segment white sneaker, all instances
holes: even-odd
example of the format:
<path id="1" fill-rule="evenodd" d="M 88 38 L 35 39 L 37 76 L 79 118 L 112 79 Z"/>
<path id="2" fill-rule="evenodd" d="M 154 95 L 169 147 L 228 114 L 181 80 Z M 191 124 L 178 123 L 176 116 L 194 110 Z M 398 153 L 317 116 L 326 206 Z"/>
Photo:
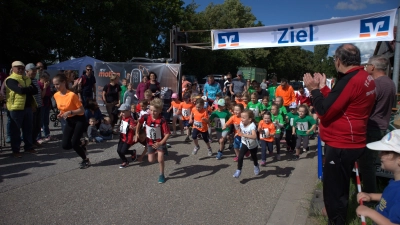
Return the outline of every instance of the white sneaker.
<path id="1" fill-rule="evenodd" d="M 241 174 L 241 170 L 236 170 L 233 176 L 235 178 L 239 178 L 239 177 Z"/>
<path id="2" fill-rule="evenodd" d="M 209 148 L 208 151 L 208 156 L 212 156 L 213 153 L 211 148 Z"/>
<path id="3" fill-rule="evenodd" d="M 199 146 L 195 146 L 192 153 L 194 155 L 196 155 L 198 151 L 200 148 Z"/>

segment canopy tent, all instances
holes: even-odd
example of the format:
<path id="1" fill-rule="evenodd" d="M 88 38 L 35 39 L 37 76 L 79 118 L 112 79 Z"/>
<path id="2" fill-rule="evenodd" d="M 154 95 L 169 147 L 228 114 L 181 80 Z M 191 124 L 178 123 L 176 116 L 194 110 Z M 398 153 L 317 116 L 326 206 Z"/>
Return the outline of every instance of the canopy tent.
<path id="1" fill-rule="evenodd" d="M 77 58 L 59 63 L 54 65 L 48 66 L 47 70 L 75 70 L 79 71 L 79 75 L 82 75 L 86 68 L 86 65 L 90 64 L 93 68 L 96 62 L 99 63 L 104 61 L 102 61 L 88 56 L 84 56 L 84 57 Z"/>

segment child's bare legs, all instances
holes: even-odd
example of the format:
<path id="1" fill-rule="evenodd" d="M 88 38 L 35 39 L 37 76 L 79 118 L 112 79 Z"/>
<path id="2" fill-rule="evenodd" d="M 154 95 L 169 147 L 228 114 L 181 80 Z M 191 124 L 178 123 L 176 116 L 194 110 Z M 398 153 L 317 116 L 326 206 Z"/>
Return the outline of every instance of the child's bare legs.
<path id="1" fill-rule="evenodd" d="M 141 155 L 138 159 L 139 162 L 142 162 L 144 157 L 147 153 L 147 145 L 144 149 L 143 153 Z"/>
<path id="2" fill-rule="evenodd" d="M 173 117 L 172 123 L 173 133 L 176 134 L 176 124 L 177 118 L 178 117 L 174 116 Z"/>
<path id="3" fill-rule="evenodd" d="M 165 162 L 164 161 L 164 152 L 162 151 L 158 151 L 158 159 L 160 171 L 160 174 L 163 175 L 164 173 Z"/>
<path id="4" fill-rule="evenodd" d="M 184 133 L 183 123 L 182 119 L 179 119 L 179 124 L 181 132 L 181 135 L 185 134 Z"/>
<path id="5" fill-rule="evenodd" d="M 223 151 L 225 146 L 225 138 L 223 137 L 222 136 L 219 140 L 220 149 L 219 147 L 220 151 Z"/>
<path id="6" fill-rule="evenodd" d="M 197 139 L 193 139 L 193 141 L 196 147 L 200 146 L 199 145 L 198 143 L 198 139 L 196 138 Z"/>

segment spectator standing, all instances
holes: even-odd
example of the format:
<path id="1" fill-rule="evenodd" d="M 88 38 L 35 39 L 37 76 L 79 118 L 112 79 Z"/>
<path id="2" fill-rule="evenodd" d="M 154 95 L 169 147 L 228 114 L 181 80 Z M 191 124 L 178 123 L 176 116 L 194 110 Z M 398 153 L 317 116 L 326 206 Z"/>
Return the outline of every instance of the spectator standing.
<path id="1" fill-rule="evenodd" d="M 389 63 L 388 59 L 383 56 L 372 56 L 365 67 L 367 72 L 371 75 L 375 82 L 376 89 L 376 96 L 374 105 L 367 124 L 367 143 L 369 143 L 381 140 L 384 136 L 389 125 L 392 107 L 396 97 L 396 89 L 393 81 L 388 77 L 386 73 Z M 366 148 L 364 154 L 360 157 L 359 161 L 360 173 L 362 174 L 363 190 L 368 193 L 376 193 L 377 191 L 375 168 L 375 162 L 378 155 L 376 151 Z"/>
<path id="2" fill-rule="evenodd" d="M 52 94 L 51 92 L 49 76 L 46 74 L 42 74 L 38 83 L 40 88 L 43 106 L 42 105 L 41 116 L 41 127 L 43 130 L 43 136 L 41 131 L 39 134 L 38 139 L 39 144 L 40 143 L 47 142 L 51 140 L 50 133 L 49 125 L 50 121 L 49 121 L 51 105 L 52 104 L 51 100 Z M 60 120 L 62 121 L 61 117 Z"/>
<path id="3" fill-rule="evenodd" d="M 142 80 L 138 85 L 136 89 L 136 95 L 138 99 L 139 102 L 144 99 L 145 99 L 144 93 L 147 89 L 148 77 L 143 75 Z"/>
<path id="4" fill-rule="evenodd" d="M 370 103 L 375 101 L 375 83 L 372 77 L 360 66 L 361 60 L 360 51 L 354 44 L 342 44 L 335 50 L 334 61 L 335 67 L 338 72 L 338 78 L 336 83 L 331 92 L 326 85 L 326 76 L 318 73 L 314 74 L 314 78 L 309 74 L 305 74 L 303 79 L 306 87 L 310 91 L 312 104 L 320 119 L 320 137 L 325 143 L 325 165 L 323 169 L 324 176 L 323 183 L 323 196 L 326 209 L 328 216 L 329 224 L 342 225 L 346 222 L 349 194 L 350 179 L 354 163 L 365 151 L 366 141 L 366 126 L 373 104 Z"/>
<path id="5" fill-rule="evenodd" d="M 261 100 L 265 97 L 269 97 L 269 93 L 266 89 L 261 87 L 261 84 L 255 83 L 254 86 L 255 91 L 258 95 L 258 101 L 261 102 L 263 101 Z"/>
<path id="6" fill-rule="evenodd" d="M 120 105 L 119 103 L 120 101 L 120 95 L 121 89 L 118 83 L 116 83 L 117 79 L 117 77 L 114 73 L 110 78 L 110 83 L 105 85 L 103 88 L 102 96 L 104 104 L 106 105 L 106 109 L 111 121 L 111 125 L 114 132 L 116 121 L 117 123 L 118 117 L 118 110 L 117 110 Z M 115 131 L 114 134 L 118 134 Z"/>
<path id="7" fill-rule="evenodd" d="M 237 94 L 240 94 L 240 96 L 245 92 L 247 91 L 247 87 L 245 81 L 243 79 L 243 73 L 242 71 L 238 71 L 237 73 L 237 77 L 236 78 L 232 80 L 232 85 L 230 87 L 230 91 L 233 96 Z"/>
<path id="8" fill-rule="evenodd" d="M 224 82 L 224 86 L 223 91 L 226 96 L 230 97 L 231 100 L 233 100 L 232 97 L 233 95 L 231 94 L 230 87 L 232 84 L 232 76 L 230 72 L 229 71 L 226 77 L 226 81 Z"/>
<path id="9" fill-rule="evenodd" d="M 267 84 L 266 79 L 263 79 L 261 83 L 260 84 L 261 89 L 266 90 L 267 90 Z"/>
<path id="10" fill-rule="evenodd" d="M 214 77 L 213 75 L 208 75 L 208 81 L 204 86 L 204 96 L 207 96 L 209 105 L 212 105 L 215 100 L 216 100 L 216 96 L 218 93 L 222 93 L 222 91 L 219 83 L 217 82 L 215 82 Z"/>
<path id="11" fill-rule="evenodd" d="M 93 99 L 96 100 L 96 78 L 95 78 L 92 65 L 88 64 L 86 67 L 86 73 L 81 76 L 82 79 L 81 84 L 81 94 L 82 102 L 84 106 L 87 104 L 87 100 L 89 99 Z"/>
<path id="12" fill-rule="evenodd" d="M 160 84 L 157 80 L 157 76 L 156 73 L 152 72 L 150 72 L 149 77 L 150 78 L 148 83 L 147 84 L 147 88 L 145 89 L 150 89 L 154 98 L 160 98 L 161 89 Z"/>
<path id="13" fill-rule="evenodd" d="M 21 128 L 23 133 L 24 148 L 25 152 L 36 154 L 37 153 L 32 146 L 32 130 L 33 120 L 32 107 L 37 105 L 33 96 L 39 92 L 36 87 L 31 83 L 31 79 L 24 75 L 25 65 L 20 61 L 14 61 L 12 64 L 12 73 L 6 80 L 6 94 L 7 106 L 11 119 L 10 129 L 11 133 L 11 147 L 14 157 L 21 158 L 20 150 L 21 140 Z"/>
<path id="14" fill-rule="evenodd" d="M 296 100 L 294 90 L 292 86 L 288 84 L 288 80 L 286 78 L 282 78 L 281 80 L 281 84 L 277 87 L 275 93 L 275 97 L 279 96 L 283 98 L 283 104 L 286 108 L 288 112 L 289 110 L 289 108 L 288 108 L 291 103 L 296 102 Z"/>

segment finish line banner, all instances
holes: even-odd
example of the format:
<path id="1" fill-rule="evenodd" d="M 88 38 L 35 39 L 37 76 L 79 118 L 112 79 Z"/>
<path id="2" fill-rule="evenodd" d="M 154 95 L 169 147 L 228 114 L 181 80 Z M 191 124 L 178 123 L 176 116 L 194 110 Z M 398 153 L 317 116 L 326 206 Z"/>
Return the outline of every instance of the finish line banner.
<path id="1" fill-rule="evenodd" d="M 393 41 L 393 30 L 397 8 L 392 10 L 369 14 L 310 22 L 282 25 L 233 29 L 211 30 L 212 46 L 212 50 L 225 49 L 235 49 L 258 48 L 272 47 L 295 46 L 315 45 L 339 43 L 348 43 L 378 41 Z"/>

